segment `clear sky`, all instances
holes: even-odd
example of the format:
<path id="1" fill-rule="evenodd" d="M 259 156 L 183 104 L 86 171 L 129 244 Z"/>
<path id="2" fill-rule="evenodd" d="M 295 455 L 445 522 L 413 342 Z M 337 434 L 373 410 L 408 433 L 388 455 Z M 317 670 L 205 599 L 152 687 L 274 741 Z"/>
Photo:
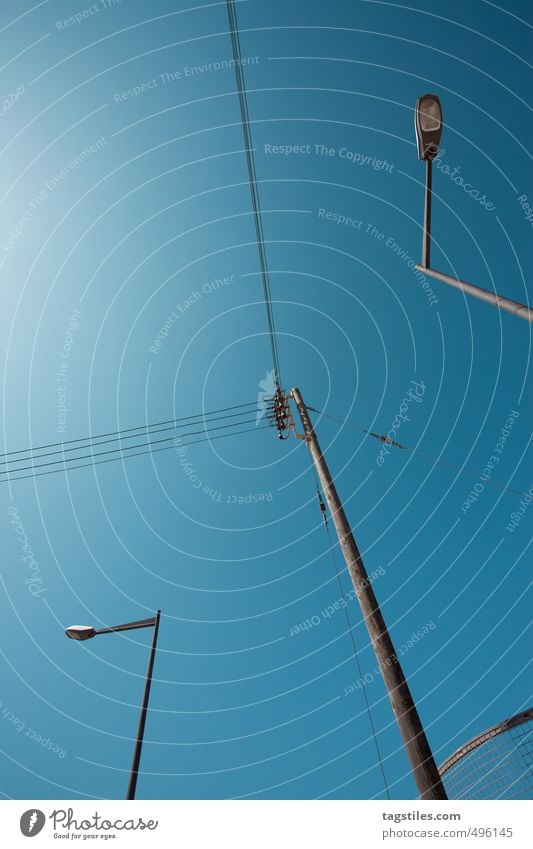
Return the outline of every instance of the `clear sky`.
<path id="1" fill-rule="evenodd" d="M 359 0 L 322 3 L 245 1 L 236 3 L 284 389 L 298 385 L 307 403 L 335 418 L 312 414 L 438 763 L 476 733 L 529 706 L 527 612 L 532 508 L 522 495 L 533 485 L 530 445 L 531 325 L 433 281 L 430 291 L 412 267 L 420 258 L 424 168 L 416 154 L 412 112 L 417 97 L 429 90 L 442 98 L 445 126 L 435 178 L 433 266 L 523 302 L 532 273 L 530 115 L 531 4 L 523 0 L 399 4 Z M 163 611 L 138 798 L 385 798 L 384 773 L 391 798 L 416 798 L 416 790 L 348 576 L 340 576 L 360 662 L 357 667 L 305 444 L 293 438 L 283 443 L 251 422 L 254 432 L 108 464 L 0 484 L 1 792 L 7 798 L 122 798 L 125 793 L 151 634 L 144 630 L 75 644 L 62 633 L 67 624 L 111 625 Z M 8 1 L 0 6 L 2 41 L 0 151 L 2 446 L 8 452 L 257 401 L 272 367 L 231 52 L 225 3 Z M 387 434 L 396 422 L 396 440 L 450 466 L 396 448 L 379 463 L 380 447 L 363 429 Z"/>

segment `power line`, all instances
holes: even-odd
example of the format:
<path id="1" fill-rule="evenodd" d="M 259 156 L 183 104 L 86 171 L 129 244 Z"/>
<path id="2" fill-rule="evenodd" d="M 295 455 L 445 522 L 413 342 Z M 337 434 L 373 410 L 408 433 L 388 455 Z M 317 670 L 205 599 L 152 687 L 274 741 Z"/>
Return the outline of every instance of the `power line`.
<path id="1" fill-rule="evenodd" d="M 316 408 L 308 405 L 308 409 L 342 425 L 346 425 L 360 433 L 365 433 L 377 439 L 382 442 L 407 451 L 444 467 L 446 467 L 472 479 L 479 480 L 479 474 L 468 467 L 462 467 L 439 458 L 427 453 L 403 444 L 397 443 L 385 436 L 380 435 L 364 429 L 347 420 L 342 420 Z M 494 486 L 505 492 L 512 493 L 522 496 L 526 496 L 526 493 L 508 486 L 492 478 L 488 478 L 484 483 Z"/>
<path id="2" fill-rule="evenodd" d="M 155 445 L 168 442 L 175 442 L 176 436 L 172 436 L 156 440 L 140 443 L 133 445 L 111 449 L 105 451 L 87 454 L 65 459 L 50 461 L 12 469 L 13 473 L 16 473 L 30 469 L 36 469 L 79 461 L 80 460 L 103 456 L 120 452 L 123 454 L 132 450 L 150 445 Z M 183 434 L 179 439 L 213 431 L 218 431 L 224 429 L 233 428 L 237 424 L 248 424 L 257 420 L 255 419 L 248 419 L 241 422 L 221 425 L 211 428 L 198 430 Z M 11 470 L 8 468 L 0 472 L 0 475 L 9 475 Z M 18 460 L 13 463 L 25 462 L 23 460 Z"/>
<path id="3" fill-rule="evenodd" d="M 47 444 L 33 448 L 23 449 L 0 454 L 0 457 L 9 457 L 14 455 L 31 451 L 38 451 L 61 446 L 82 442 L 86 442 L 112 436 L 120 436 L 138 430 L 146 430 L 163 425 L 168 425 L 190 420 L 195 419 L 206 419 L 215 414 L 228 412 L 230 410 L 239 409 L 257 405 L 257 401 L 253 401 L 245 404 L 241 404 L 230 406 L 212 411 L 149 424 L 137 426 L 106 433 L 98 434 L 91 436 L 54 443 Z"/>
<path id="4" fill-rule="evenodd" d="M 62 469 L 56 469 L 15 477 L 8 476 L 0 480 L 0 482 L 11 482 L 24 479 L 43 476 L 71 470 L 104 464 L 139 456 L 142 456 L 168 450 L 176 446 L 166 446 L 155 449 L 144 451 L 112 458 L 95 462 L 86 463 Z M 208 435 L 202 439 L 190 441 L 179 447 L 185 447 L 189 445 L 201 443 L 229 437 L 247 433 L 255 432 L 271 428 L 273 425 L 264 425 L 236 431 L 212 437 Z M 72 457 L 72 462 L 76 459 Z"/>
<path id="5" fill-rule="evenodd" d="M 274 373 L 274 382 L 277 389 L 281 388 L 281 378 L 271 297 L 269 276 L 264 239 L 256 172 L 249 118 L 249 113 L 242 64 L 242 59 L 237 19 L 235 8 L 233 0 L 227 0 L 227 9 L 234 62 L 235 75 L 239 99 L 241 118 L 253 212 L 263 288 L 269 331 Z"/>
<path id="6" fill-rule="evenodd" d="M 44 449 L 43 448 L 27 449 L 30 453 L 26 456 L 9 461 L 0 461 L 0 465 L 9 465 L 9 463 L 19 463 L 33 459 L 41 459 L 45 457 L 61 454 L 63 456 L 68 452 L 81 450 L 128 439 L 133 439 L 144 435 L 149 436 L 155 434 L 198 424 L 202 423 L 202 418 L 198 421 L 192 422 L 188 424 L 177 424 L 162 428 L 150 429 L 146 428 L 145 433 L 130 433 L 127 431 L 117 432 L 119 435 L 112 438 L 98 441 L 93 441 L 99 437 L 89 437 L 85 444 L 70 448 L 57 450 L 39 454 L 33 453 Z M 237 413 L 221 416 L 212 417 L 208 419 L 204 416 L 203 423 L 210 425 L 212 422 L 230 418 L 235 418 L 244 415 L 248 415 L 259 412 L 262 408 L 259 407 L 254 410 L 248 410 Z M 22 450 L 11 454 L 18 454 L 23 453 Z M 57 443 L 63 446 L 71 443 Z M 132 428 L 131 430 L 139 430 L 142 428 Z M 72 440 L 72 442 L 79 442 L 83 440 Z M 124 433 L 129 434 L 124 437 Z M 0 455 L 1 456 L 11 456 L 9 455 Z M 4 473 L 0 470 L 0 474 Z"/>

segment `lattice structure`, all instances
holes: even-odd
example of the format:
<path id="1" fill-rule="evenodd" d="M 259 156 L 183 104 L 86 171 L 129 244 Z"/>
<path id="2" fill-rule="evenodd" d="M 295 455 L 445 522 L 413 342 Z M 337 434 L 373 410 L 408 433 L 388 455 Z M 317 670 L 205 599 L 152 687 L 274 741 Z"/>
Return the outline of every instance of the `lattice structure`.
<path id="1" fill-rule="evenodd" d="M 471 740 L 459 749 L 441 765 L 440 771 L 449 799 L 533 799 L 533 707 L 494 726 Z"/>

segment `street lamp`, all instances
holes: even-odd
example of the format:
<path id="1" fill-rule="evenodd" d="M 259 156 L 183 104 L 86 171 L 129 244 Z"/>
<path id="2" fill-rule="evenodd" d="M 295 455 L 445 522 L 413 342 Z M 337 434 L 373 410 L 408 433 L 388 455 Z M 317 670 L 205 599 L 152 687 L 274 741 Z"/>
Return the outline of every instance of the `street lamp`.
<path id="1" fill-rule="evenodd" d="M 415 126 L 417 138 L 419 159 L 429 161 L 433 160 L 437 154 L 442 132 L 442 109 L 438 96 L 431 94 L 427 94 L 417 99 L 415 115 Z"/>
<path id="2" fill-rule="evenodd" d="M 419 159 L 426 161 L 426 175 L 422 255 L 421 265 L 416 265 L 417 270 L 436 279 L 526 320 L 533 322 L 533 311 L 530 307 L 477 286 L 473 284 L 431 269 L 430 264 L 432 184 L 432 163 L 438 152 L 443 125 L 441 103 L 435 94 L 426 94 L 417 99 L 415 111 L 415 126 Z"/>
<path id="3" fill-rule="evenodd" d="M 130 800 L 135 799 L 135 794 L 148 707 L 157 640 L 160 618 L 160 610 L 158 610 L 155 617 L 96 630 L 90 626 L 75 625 L 65 629 L 65 634 L 70 638 L 78 641 L 82 641 L 92 638 L 97 635 L 119 631 L 131 630 L 140 628 L 153 627 L 154 629 L 141 708 L 137 733 L 126 799 Z"/>
<path id="4" fill-rule="evenodd" d="M 427 94 L 417 99 L 415 114 L 415 126 L 419 159 L 426 161 L 426 176 L 423 237 L 422 252 L 422 263 L 423 267 L 429 267 L 430 263 L 432 178 L 432 163 L 437 153 L 442 133 L 442 111 L 439 99 L 436 95 Z"/>

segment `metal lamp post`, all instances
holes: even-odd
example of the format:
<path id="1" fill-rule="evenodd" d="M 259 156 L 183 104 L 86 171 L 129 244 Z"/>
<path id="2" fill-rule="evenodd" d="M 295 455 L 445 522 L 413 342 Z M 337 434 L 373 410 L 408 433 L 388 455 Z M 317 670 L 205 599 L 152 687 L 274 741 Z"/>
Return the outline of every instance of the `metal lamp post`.
<path id="1" fill-rule="evenodd" d="M 432 184 L 432 163 L 438 152 L 443 125 L 441 104 L 438 97 L 433 94 L 427 94 L 417 99 L 415 111 L 415 126 L 419 159 L 426 161 L 426 173 L 422 259 L 420 265 L 416 265 L 416 269 L 429 276 L 528 321 L 533 322 L 533 308 L 484 289 L 473 284 L 432 269 L 430 265 Z"/>
<path id="2" fill-rule="evenodd" d="M 442 111 L 439 98 L 435 95 L 427 94 L 417 100 L 415 115 L 415 125 L 419 159 L 426 161 L 426 176 L 423 243 L 422 248 L 422 263 L 423 267 L 429 267 L 430 263 L 432 176 L 432 163 L 438 151 L 442 130 Z"/>
<path id="3" fill-rule="evenodd" d="M 154 617 L 96 630 L 90 626 L 70 626 L 64 631 L 69 638 L 79 641 L 83 641 L 92 638 L 97 635 L 120 631 L 130 630 L 148 627 L 154 627 L 153 636 L 150 653 L 136 739 L 126 799 L 131 800 L 135 799 L 135 795 L 147 714 L 152 678 L 160 619 L 160 609 Z"/>

